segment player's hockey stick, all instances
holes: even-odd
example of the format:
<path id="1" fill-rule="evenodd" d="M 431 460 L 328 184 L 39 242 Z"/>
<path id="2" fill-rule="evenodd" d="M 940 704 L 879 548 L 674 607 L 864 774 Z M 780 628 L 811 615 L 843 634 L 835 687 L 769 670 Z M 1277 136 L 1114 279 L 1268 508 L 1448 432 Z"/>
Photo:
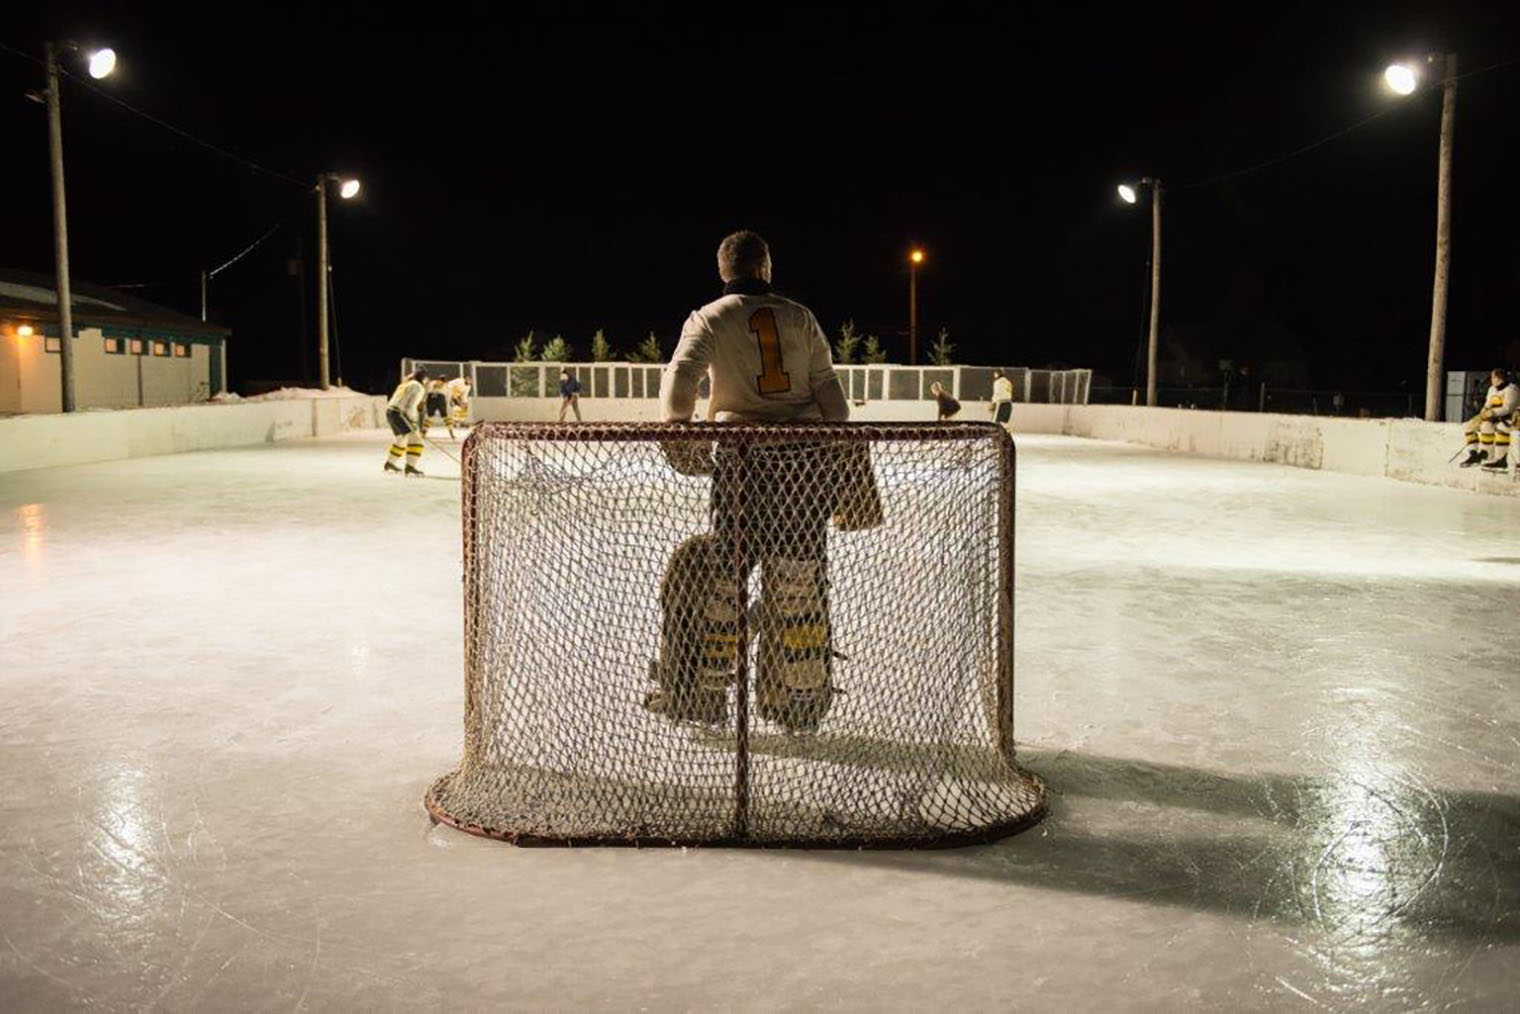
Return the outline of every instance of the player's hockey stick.
<path id="1" fill-rule="evenodd" d="M 423 434 L 423 439 L 446 457 L 457 464 L 462 464 L 461 460 L 441 444 L 429 437 Z"/>

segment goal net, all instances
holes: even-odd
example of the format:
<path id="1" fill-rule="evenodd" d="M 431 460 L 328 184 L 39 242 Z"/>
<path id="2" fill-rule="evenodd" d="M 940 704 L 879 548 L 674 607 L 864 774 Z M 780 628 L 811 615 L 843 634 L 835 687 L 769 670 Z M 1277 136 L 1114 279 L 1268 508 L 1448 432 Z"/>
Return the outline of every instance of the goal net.
<path id="1" fill-rule="evenodd" d="M 1013 761 L 1013 445 L 1005 430 L 992 424 L 491 424 L 474 431 L 464 448 L 465 743 L 460 767 L 433 783 L 424 802 L 434 818 L 470 832 L 520 843 L 813 845 L 843 847 L 935 845 L 982 840 L 1019 831 L 1044 816 L 1044 784 Z"/>

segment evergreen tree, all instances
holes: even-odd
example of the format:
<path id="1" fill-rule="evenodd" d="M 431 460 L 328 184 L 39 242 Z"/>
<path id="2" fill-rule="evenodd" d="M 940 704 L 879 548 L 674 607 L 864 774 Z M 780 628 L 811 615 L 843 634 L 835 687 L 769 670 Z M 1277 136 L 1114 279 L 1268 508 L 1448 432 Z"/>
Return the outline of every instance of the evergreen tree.
<path id="1" fill-rule="evenodd" d="M 860 341 L 860 336 L 856 330 L 853 320 L 848 320 L 841 326 L 840 335 L 836 342 L 835 351 L 835 362 L 841 365 L 851 365 L 854 361 L 855 353 Z"/>
<path id="2" fill-rule="evenodd" d="M 659 342 L 652 330 L 640 345 L 629 354 L 629 361 L 637 363 L 662 363 L 664 359 Z"/>
<path id="3" fill-rule="evenodd" d="M 513 362 L 526 363 L 537 361 L 537 348 L 531 329 L 515 346 Z"/>
<path id="4" fill-rule="evenodd" d="M 538 394 L 538 370 L 509 367 L 509 390 L 513 397 L 532 397 Z M 537 346 L 531 329 L 515 346 L 513 359 L 514 363 L 534 363 L 537 358 Z"/>
<path id="5" fill-rule="evenodd" d="M 611 361 L 615 355 L 602 329 L 597 329 L 591 340 L 591 358 L 593 362 L 604 362 Z"/>
<path id="6" fill-rule="evenodd" d="M 864 363 L 873 365 L 885 363 L 887 359 L 886 353 L 877 337 L 873 335 L 868 335 L 864 338 L 862 359 Z"/>
<path id="7" fill-rule="evenodd" d="M 949 333 L 947 328 L 942 327 L 930 349 L 929 358 L 932 365 L 939 366 L 953 366 L 952 359 L 955 347 L 949 340 Z"/>
<path id="8" fill-rule="evenodd" d="M 569 362 L 571 358 L 571 348 L 561 335 L 557 334 L 544 346 L 541 357 L 542 361 L 553 363 L 562 363 Z"/>

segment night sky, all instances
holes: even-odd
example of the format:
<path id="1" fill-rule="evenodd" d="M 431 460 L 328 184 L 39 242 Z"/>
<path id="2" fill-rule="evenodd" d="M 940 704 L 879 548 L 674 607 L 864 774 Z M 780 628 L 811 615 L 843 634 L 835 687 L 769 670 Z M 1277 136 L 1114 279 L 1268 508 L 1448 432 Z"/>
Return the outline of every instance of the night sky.
<path id="1" fill-rule="evenodd" d="M 712 251 L 728 230 L 753 227 L 772 242 L 778 287 L 810 304 L 831 333 L 847 318 L 883 338 L 894 362 L 906 359 L 906 250 L 919 242 L 930 258 L 920 278 L 921 331 L 948 327 L 960 361 L 1091 366 L 1127 387 L 1141 330 L 1150 216 L 1115 199 L 1115 183 L 1149 174 L 1167 183 L 1162 325 L 1225 321 L 1281 326 L 1304 348 L 1313 386 L 1420 391 L 1430 323 L 1439 90 L 1399 100 L 1382 91 L 1379 73 L 1390 60 L 1450 48 L 1469 72 L 1520 56 L 1520 4 L 1251 5 L 1247 16 L 1081 10 L 1034 15 L 1007 3 L 978 9 L 921 4 L 818 8 L 560 4 L 476 7 L 408 5 L 403 18 L 374 5 L 240 6 L 235 21 L 202 7 L 55 4 L 6 17 L 0 41 L 36 55 L 49 35 L 114 45 L 121 64 L 101 89 L 275 172 L 307 182 L 325 168 L 361 176 L 362 200 L 331 203 L 331 237 L 344 379 L 380 390 L 402 356 L 501 358 L 527 329 L 566 336 L 583 356 L 598 326 L 623 350 L 654 329 L 669 349 L 686 313 L 717 293 Z M 206 151 L 66 81 L 64 123 L 74 275 L 197 314 L 199 271 L 223 262 L 278 221 L 285 224 L 269 241 L 212 283 L 211 317 L 233 328 L 232 381 L 299 378 L 314 326 L 314 203 L 308 189 Z M 1448 368 L 1486 368 L 1520 353 L 1520 63 L 1463 79 L 1458 101 Z M 6 125 L 4 265 L 52 273 L 44 110 L 22 94 L 40 84 L 39 66 L 0 52 L 0 104 Z M 1183 188 L 1288 153 L 1392 105 L 1393 111 L 1346 136 L 1260 172 Z M 305 252 L 304 291 L 288 269 Z"/>

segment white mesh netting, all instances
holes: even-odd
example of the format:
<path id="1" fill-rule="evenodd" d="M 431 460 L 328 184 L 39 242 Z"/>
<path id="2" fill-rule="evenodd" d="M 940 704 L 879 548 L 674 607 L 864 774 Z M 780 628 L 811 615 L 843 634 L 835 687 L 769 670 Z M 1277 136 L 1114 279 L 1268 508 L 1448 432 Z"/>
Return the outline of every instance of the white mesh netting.
<path id="1" fill-rule="evenodd" d="M 425 802 L 433 816 L 468 831 L 522 843 L 715 844 L 854 846 L 947 844 L 1012 834 L 1044 816 L 1044 784 L 1014 763 L 1012 697 L 1013 445 L 993 424 L 486 425 L 471 434 L 464 455 L 466 749 L 460 767 L 431 786 Z"/>

